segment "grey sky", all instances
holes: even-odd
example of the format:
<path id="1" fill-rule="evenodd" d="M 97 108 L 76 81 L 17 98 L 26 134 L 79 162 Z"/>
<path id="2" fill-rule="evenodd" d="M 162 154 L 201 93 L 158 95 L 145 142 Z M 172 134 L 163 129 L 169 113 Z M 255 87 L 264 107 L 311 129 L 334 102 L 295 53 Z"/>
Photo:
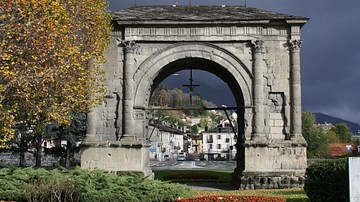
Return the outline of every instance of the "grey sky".
<path id="1" fill-rule="evenodd" d="M 247 6 L 259 8 L 272 11 L 307 17 L 311 18 L 302 30 L 302 39 L 303 39 L 301 64 L 302 68 L 302 96 L 303 108 L 316 112 L 321 112 L 355 122 L 360 124 L 360 94 L 358 88 L 360 85 L 360 48 L 359 44 L 360 28 L 360 0 L 251 0 L 247 0 Z M 191 0 L 192 5 L 244 5 L 245 0 Z M 136 0 L 137 5 L 171 5 L 177 2 L 180 5 L 189 5 L 189 0 Z M 109 0 L 109 8 L 113 11 L 130 7 L 134 5 L 135 0 Z"/>

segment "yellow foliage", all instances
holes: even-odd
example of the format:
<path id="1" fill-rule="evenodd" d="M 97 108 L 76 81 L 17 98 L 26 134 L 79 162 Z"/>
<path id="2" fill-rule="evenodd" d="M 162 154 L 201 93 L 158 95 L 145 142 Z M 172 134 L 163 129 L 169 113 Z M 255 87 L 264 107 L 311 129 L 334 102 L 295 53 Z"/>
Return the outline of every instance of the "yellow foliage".
<path id="1" fill-rule="evenodd" d="M 0 0 L 1 5 L 0 10 L 0 145 L 6 141 L 12 135 L 14 122 L 42 127 L 41 125 L 50 121 L 55 121 L 61 124 L 69 124 L 71 112 L 86 112 L 101 101 L 104 90 L 101 84 L 103 80 L 103 74 L 99 64 L 104 62 L 104 52 L 108 45 L 111 28 L 110 23 L 111 17 L 107 10 L 107 0 Z"/>

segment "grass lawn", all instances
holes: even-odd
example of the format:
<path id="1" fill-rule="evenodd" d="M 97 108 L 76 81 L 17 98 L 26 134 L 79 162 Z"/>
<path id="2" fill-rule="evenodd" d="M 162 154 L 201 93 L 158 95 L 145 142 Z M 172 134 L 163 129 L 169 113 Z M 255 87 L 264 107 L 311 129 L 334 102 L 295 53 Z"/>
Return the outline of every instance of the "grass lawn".
<path id="1" fill-rule="evenodd" d="M 159 171 L 154 171 L 155 175 L 155 179 L 164 181 L 177 182 L 183 184 L 189 184 L 194 183 L 198 184 L 203 182 L 204 183 L 212 182 L 217 183 L 229 183 L 231 179 L 232 170 L 161 170 Z M 217 195 L 231 195 L 254 196 L 273 196 L 282 197 L 286 198 L 288 202 L 310 202 L 303 189 L 299 188 L 295 188 L 291 189 L 282 189 L 260 190 L 237 190 L 225 191 L 221 190 L 211 191 L 204 190 L 196 191 L 196 196 Z M 189 178 L 193 175 L 198 176 L 204 175 L 216 176 L 216 178 L 208 179 L 193 179 Z M 175 175 L 186 176 L 182 178 L 170 179 L 166 176 L 173 176 Z"/>

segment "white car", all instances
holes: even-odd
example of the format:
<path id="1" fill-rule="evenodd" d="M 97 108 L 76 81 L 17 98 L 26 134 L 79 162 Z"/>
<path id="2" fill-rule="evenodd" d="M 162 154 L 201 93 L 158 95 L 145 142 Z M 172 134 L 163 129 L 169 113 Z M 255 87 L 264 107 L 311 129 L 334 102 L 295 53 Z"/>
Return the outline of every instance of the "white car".
<path id="1" fill-rule="evenodd" d="M 178 157 L 177 158 L 178 161 L 185 161 L 186 160 L 186 156 L 185 153 L 179 153 Z"/>

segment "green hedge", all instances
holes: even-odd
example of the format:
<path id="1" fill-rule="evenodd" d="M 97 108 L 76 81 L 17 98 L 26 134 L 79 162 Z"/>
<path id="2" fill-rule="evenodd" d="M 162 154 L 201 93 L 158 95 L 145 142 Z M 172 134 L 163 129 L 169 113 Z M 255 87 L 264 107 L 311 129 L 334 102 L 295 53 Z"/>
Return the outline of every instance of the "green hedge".
<path id="1" fill-rule="evenodd" d="M 0 200 L 29 201 L 84 201 L 88 202 L 95 201 L 109 201 L 113 202 L 122 201 L 155 201 L 173 201 L 179 197 L 189 197 L 193 195 L 191 189 L 183 185 L 171 183 L 167 183 L 155 180 L 148 180 L 141 177 L 131 176 L 120 176 L 113 174 L 109 174 L 99 170 L 93 170 L 93 171 L 77 168 L 73 170 L 62 169 L 62 168 L 49 171 L 44 169 L 20 168 L 5 168 L 0 170 Z"/>
<path id="2" fill-rule="evenodd" d="M 306 193 L 312 202 L 329 201 L 338 201 L 344 202 L 349 201 L 349 187 L 348 166 L 348 162 L 347 158 L 343 158 L 345 159 L 329 160 L 323 161 L 312 164 L 307 168 L 306 173 L 307 177 L 305 183 L 304 189 Z"/>

